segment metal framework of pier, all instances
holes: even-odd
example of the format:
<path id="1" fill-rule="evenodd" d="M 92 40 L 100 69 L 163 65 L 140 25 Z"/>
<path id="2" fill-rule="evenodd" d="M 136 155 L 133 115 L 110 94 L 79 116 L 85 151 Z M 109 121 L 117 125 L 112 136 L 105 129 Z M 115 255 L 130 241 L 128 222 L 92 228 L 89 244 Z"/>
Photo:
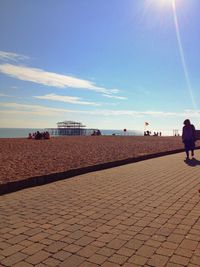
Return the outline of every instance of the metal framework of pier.
<path id="1" fill-rule="evenodd" d="M 91 135 L 91 133 L 96 129 L 88 129 L 84 128 L 87 127 L 80 122 L 70 121 L 64 121 L 62 122 L 58 122 L 57 124 L 57 128 L 48 128 L 48 132 L 49 131 L 51 135 L 56 136 L 78 136 Z"/>

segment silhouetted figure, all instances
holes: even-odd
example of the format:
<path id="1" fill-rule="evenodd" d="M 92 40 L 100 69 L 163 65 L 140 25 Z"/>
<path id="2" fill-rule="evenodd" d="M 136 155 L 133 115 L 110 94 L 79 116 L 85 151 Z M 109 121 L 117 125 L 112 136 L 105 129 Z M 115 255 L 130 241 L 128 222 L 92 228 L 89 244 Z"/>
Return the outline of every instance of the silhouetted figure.
<path id="1" fill-rule="evenodd" d="M 28 139 L 32 139 L 33 138 L 31 133 L 29 133 L 28 138 Z"/>
<path id="2" fill-rule="evenodd" d="M 189 119 L 187 119 L 183 122 L 184 126 L 182 132 L 182 140 L 185 146 L 186 158 L 189 159 L 189 151 L 191 151 L 192 158 L 194 156 L 195 142 L 195 129 L 194 125 L 191 124 Z"/>
<path id="3" fill-rule="evenodd" d="M 99 136 L 101 135 L 101 131 L 99 130 L 97 130 L 96 135 Z"/>
<path id="4" fill-rule="evenodd" d="M 37 131 L 35 135 L 35 139 L 38 140 L 42 139 L 43 138 L 43 134 L 38 131 Z"/>
<path id="5" fill-rule="evenodd" d="M 44 139 L 50 139 L 50 135 L 48 131 L 47 130 L 44 134 Z"/>

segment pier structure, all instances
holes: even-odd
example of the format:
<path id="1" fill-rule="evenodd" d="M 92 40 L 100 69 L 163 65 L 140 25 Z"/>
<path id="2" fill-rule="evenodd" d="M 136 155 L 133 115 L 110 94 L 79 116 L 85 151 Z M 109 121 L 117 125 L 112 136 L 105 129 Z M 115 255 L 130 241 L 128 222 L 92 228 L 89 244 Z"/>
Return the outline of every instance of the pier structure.
<path id="1" fill-rule="evenodd" d="M 57 123 L 57 128 L 50 128 L 46 129 L 50 132 L 51 135 L 56 136 L 78 136 L 91 135 L 92 133 L 95 129 L 89 129 L 84 127 L 87 127 L 80 122 L 70 121 L 63 121 Z"/>

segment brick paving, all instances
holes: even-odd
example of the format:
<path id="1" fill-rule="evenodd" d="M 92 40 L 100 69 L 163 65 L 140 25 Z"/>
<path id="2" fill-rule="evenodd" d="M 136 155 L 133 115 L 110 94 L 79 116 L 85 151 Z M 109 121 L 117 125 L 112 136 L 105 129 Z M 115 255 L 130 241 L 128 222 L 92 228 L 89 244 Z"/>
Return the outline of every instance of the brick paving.
<path id="1" fill-rule="evenodd" d="M 184 161 L 184 153 L 144 161 L 106 170 L 90 173 L 38 187 L 31 188 L 0 196 L 0 266 L 25 267 L 37 266 L 90 267 L 119 267 L 156 266 L 161 267 L 200 266 L 200 220 L 199 216 L 200 204 L 200 195 L 198 191 L 200 184 L 200 151 L 196 151 L 196 160 L 191 161 L 188 166 Z"/>

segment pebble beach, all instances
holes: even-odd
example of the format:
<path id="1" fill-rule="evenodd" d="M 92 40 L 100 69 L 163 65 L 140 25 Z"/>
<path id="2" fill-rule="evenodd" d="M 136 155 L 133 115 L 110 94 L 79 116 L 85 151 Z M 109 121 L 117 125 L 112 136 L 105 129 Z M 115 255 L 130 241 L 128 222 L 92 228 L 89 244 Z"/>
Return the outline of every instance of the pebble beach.
<path id="1" fill-rule="evenodd" d="M 60 137 L 52 138 L 49 140 L 30 140 L 23 138 L 0 138 L 0 184 L 5 184 L 14 181 L 24 180 L 33 177 L 42 176 L 54 173 L 58 173 L 99 164 L 143 156 L 166 151 L 170 151 L 183 148 L 181 137 L 155 137 L 151 136 L 147 137 L 125 136 L 75 136 L 71 137 Z"/>

